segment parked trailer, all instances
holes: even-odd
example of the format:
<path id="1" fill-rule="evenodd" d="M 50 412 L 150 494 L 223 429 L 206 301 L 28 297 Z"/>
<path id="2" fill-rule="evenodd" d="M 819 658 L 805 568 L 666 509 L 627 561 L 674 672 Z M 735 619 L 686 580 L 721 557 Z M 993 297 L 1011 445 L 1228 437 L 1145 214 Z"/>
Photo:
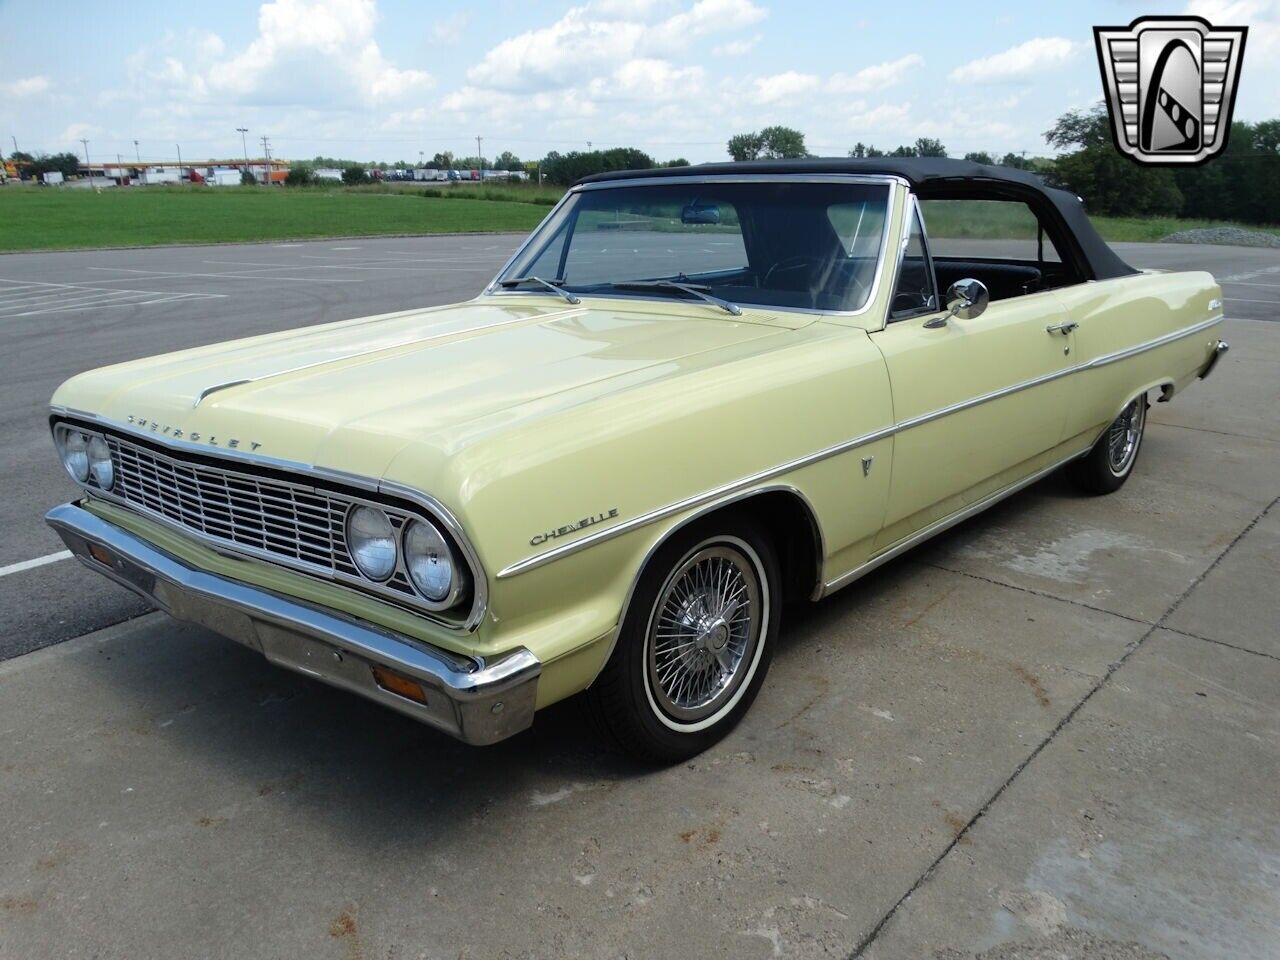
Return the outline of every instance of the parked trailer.
<path id="1" fill-rule="evenodd" d="M 175 167 L 153 166 L 144 169 L 139 173 L 138 182 L 143 185 L 169 184 L 182 182 L 179 170 Z"/>
<path id="2" fill-rule="evenodd" d="M 205 181 L 211 186 L 234 186 L 240 184 L 242 177 L 241 172 L 237 169 L 213 169 L 209 173 Z"/>

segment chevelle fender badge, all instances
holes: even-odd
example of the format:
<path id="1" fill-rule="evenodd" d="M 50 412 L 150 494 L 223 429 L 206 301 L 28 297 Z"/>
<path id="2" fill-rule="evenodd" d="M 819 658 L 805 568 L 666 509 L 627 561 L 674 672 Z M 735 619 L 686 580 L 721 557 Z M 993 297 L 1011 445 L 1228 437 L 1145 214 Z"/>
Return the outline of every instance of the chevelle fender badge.
<path id="1" fill-rule="evenodd" d="M 529 541 L 531 546 L 537 546 L 551 541 L 555 539 L 578 531 L 599 523 L 618 517 L 618 508 L 614 507 L 608 510 L 546 532 L 535 535 Z"/>
<path id="2" fill-rule="evenodd" d="M 150 419 L 128 415 L 127 422 L 141 429 L 178 439 L 184 439 L 192 443 L 202 443 L 234 449 L 247 448 L 252 451 L 258 450 L 263 445 L 255 441 L 245 442 L 238 438 L 220 438 L 213 434 L 206 435 L 195 431 L 188 431 Z"/>

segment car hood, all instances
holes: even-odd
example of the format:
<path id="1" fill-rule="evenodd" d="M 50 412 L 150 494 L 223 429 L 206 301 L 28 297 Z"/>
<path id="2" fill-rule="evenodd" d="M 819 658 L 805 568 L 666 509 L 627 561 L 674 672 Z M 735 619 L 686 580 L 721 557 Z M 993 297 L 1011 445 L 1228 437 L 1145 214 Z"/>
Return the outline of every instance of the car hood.
<path id="1" fill-rule="evenodd" d="M 737 318 L 718 314 L 705 305 L 607 301 L 571 306 L 540 297 L 486 297 L 464 304 L 360 319 L 203 347 L 103 368 L 72 378 L 55 393 L 54 406 L 90 413 L 169 437 L 220 447 L 233 446 L 276 458 L 379 477 L 397 453 L 411 443 L 427 443 L 447 453 L 476 436 L 642 382 L 762 347 L 764 342 L 808 321 L 753 312 Z"/>

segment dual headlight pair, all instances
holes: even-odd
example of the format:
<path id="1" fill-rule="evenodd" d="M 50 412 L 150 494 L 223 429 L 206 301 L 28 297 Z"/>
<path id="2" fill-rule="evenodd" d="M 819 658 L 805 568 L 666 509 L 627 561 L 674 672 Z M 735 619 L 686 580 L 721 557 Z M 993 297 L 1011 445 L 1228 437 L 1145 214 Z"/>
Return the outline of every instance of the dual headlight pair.
<path id="1" fill-rule="evenodd" d="M 357 568 L 365 577 L 382 583 L 393 574 L 402 550 L 405 567 L 414 586 L 424 598 L 443 609 L 457 601 L 467 588 L 465 569 L 455 561 L 452 548 L 438 529 L 426 520 L 412 519 L 405 523 L 399 536 L 385 512 L 372 506 L 358 505 L 351 510 L 346 520 L 346 535 L 347 545 Z"/>
<path id="2" fill-rule="evenodd" d="M 58 443 L 64 467 L 77 482 L 83 484 L 91 482 L 98 488 L 109 491 L 114 484 L 114 468 L 109 447 L 104 437 L 79 431 L 73 428 L 61 427 L 58 432 Z"/>

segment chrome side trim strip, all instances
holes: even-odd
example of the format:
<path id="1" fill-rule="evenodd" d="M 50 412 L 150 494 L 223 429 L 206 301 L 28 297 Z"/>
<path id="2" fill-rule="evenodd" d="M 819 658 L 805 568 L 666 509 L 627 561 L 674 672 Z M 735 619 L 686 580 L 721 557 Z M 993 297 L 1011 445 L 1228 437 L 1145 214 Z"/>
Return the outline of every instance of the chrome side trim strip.
<path id="1" fill-rule="evenodd" d="M 691 497 L 660 507 L 584 537 L 516 562 L 500 570 L 496 575 L 498 579 L 514 576 L 667 517 L 708 503 L 754 485 L 949 415 L 1083 371 L 1100 367 L 1168 344 L 1200 332 L 1221 321 L 1224 317 L 1218 316 L 1140 345 L 1100 357 L 1080 366 L 1071 366 L 1036 377 L 911 418 L 789 461 Z"/>
<path id="2" fill-rule="evenodd" d="M 1218 314 L 1190 327 L 1168 334 L 1143 344 L 1097 358 L 1084 365 L 1079 369 L 1091 369 L 1107 365 L 1139 354 L 1200 332 L 1224 320 L 1224 315 Z"/>
<path id="3" fill-rule="evenodd" d="M 852 583 L 915 546 L 983 511 L 989 507 L 1033 484 L 1059 468 L 1087 453 L 1092 444 L 1054 463 L 919 531 L 896 544 L 850 571 L 824 584 L 821 595 L 825 597 Z"/>
<path id="4" fill-rule="evenodd" d="M 897 430 L 891 426 L 852 439 L 720 486 L 702 493 L 631 518 L 613 526 L 517 562 L 499 571 L 496 578 L 502 579 L 534 569 L 603 541 L 653 523 L 666 517 L 705 505 L 781 475 L 810 465 L 891 435 Z"/>
<path id="5" fill-rule="evenodd" d="M 419 606 L 415 610 L 448 630 L 474 631 L 483 620 L 488 604 L 488 579 L 475 549 L 451 510 L 431 495 L 404 484 L 250 452 L 210 446 L 165 436 L 108 417 L 51 404 L 51 417 L 84 421 L 127 436 L 135 437 L 171 450 L 319 479 L 373 495 L 381 494 L 410 501 L 421 508 L 451 534 L 471 569 L 474 595 L 472 605 L 465 622 L 459 624 L 425 612 Z M 284 563 L 277 557 L 262 557 L 242 549 L 206 539 L 187 528 L 169 523 L 173 528 L 224 554 L 247 556 L 288 567 L 326 581 L 351 585 L 316 571 Z M 90 495 L 119 503 L 128 509 L 136 508 L 95 488 L 85 488 Z M 149 518 L 168 523 L 162 516 L 147 514 Z M 411 605 L 411 598 L 399 598 L 402 605 Z M 369 593 L 385 600 L 385 596 Z"/>
<path id="6" fill-rule="evenodd" d="M 51 509 L 45 519 L 84 565 L 151 601 L 177 619 L 201 624 L 259 652 L 273 663 L 361 695 L 468 742 L 476 744 L 496 742 L 531 725 L 542 663 L 523 646 L 492 659 L 460 655 L 334 611 L 296 600 L 242 582 L 193 568 L 136 536 L 71 503 Z M 427 693 L 424 702 L 407 699 L 380 685 L 371 668 L 383 666 L 418 682 Z"/>

